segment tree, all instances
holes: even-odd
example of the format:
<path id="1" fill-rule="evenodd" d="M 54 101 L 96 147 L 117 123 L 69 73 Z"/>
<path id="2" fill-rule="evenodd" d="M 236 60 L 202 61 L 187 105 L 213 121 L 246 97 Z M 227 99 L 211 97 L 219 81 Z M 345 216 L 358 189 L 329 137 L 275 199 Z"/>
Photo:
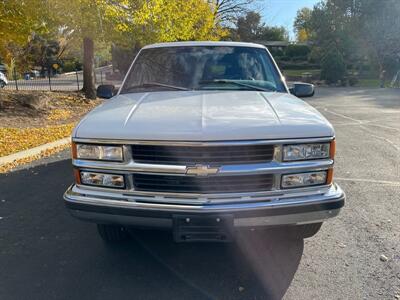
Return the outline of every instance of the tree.
<path id="1" fill-rule="evenodd" d="M 274 27 L 268 26 L 264 23 L 261 22 L 261 17 L 259 13 L 253 11 L 249 11 L 245 16 L 239 17 L 236 23 L 236 30 L 234 31 L 233 38 L 238 39 L 242 41 L 252 42 L 259 41 L 283 41 L 288 40 L 288 34 L 284 27 Z"/>
<path id="2" fill-rule="evenodd" d="M 255 0 L 208 0 L 209 4 L 211 4 L 214 8 L 214 13 L 216 18 L 221 21 L 227 23 L 231 23 L 237 21 L 237 19 L 245 13 L 249 12 L 249 7 Z"/>
<path id="3" fill-rule="evenodd" d="M 344 78 L 346 71 L 345 63 L 341 54 L 338 50 L 333 48 L 328 51 L 323 58 L 321 62 L 321 79 L 325 80 L 329 83 L 336 83 Z"/>
<path id="4" fill-rule="evenodd" d="M 2 56 L 6 64 L 12 65 L 16 57 L 29 40 L 33 31 L 42 34 L 48 34 L 52 28 L 52 19 L 50 15 L 50 11 L 46 0 L 32 0 L 28 1 L 12 0 L 2 1 L 0 3 L 0 56 Z"/>
<path id="5" fill-rule="evenodd" d="M 297 31 L 299 40 L 303 30 L 307 31 L 307 39 L 311 40 L 313 45 L 312 54 L 319 53 L 321 58 L 326 57 L 333 48 L 339 53 L 346 67 L 357 68 L 357 65 L 363 65 L 366 56 L 371 65 L 378 65 L 381 70 L 385 69 L 391 73 L 396 72 L 400 65 L 400 39 L 398 38 L 400 30 L 400 2 L 396 0 L 374 1 L 376 0 L 327 0 L 321 2 L 314 6 L 310 18 L 308 10 L 303 10 L 299 11 L 294 26 Z"/>
<path id="6" fill-rule="evenodd" d="M 44 70 L 47 69 L 49 73 L 51 71 L 51 67 L 54 63 L 58 63 L 59 56 L 61 48 L 60 43 L 56 40 L 49 40 L 37 34 L 33 34 L 30 40 L 24 50 L 24 55 L 29 65 L 41 67 L 41 73 L 44 74 Z"/>
<path id="7" fill-rule="evenodd" d="M 396 0 L 377 1 L 365 0 L 364 1 L 358 0 L 359 13 L 358 18 L 358 31 L 362 39 L 363 43 L 366 47 L 370 56 L 377 62 L 381 69 L 391 70 L 393 74 L 398 70 L 400 57 L 400 40 L 399 36 L 400 30 L 400 2 Z"/>
<path id="8" fill-rule="evenodd" d="M 136 26 L 140 27 L 142 33 L 141 38 L 142 42 L 146 43 L 158 41 L 160 42 L 185 40 L 215 40 L 225 33 L 218 25 L 214 17 L 213 11 L 210 6 L 206 1 L 192 0 L 152 0 L 150 1 L 144 1 L 143 5 L 137 11 L 133 13 L 133 18 Z"/>
<path id="9" fill-rule="evenodd" d="M 245 16 L 241 17 L 238 18 L 236 25 L 237 31 L 236 29 L 237 34 L 241 41 L 253 41 L 258 38 L 260 34 L 262 26 L 261 21 L 261 17 L 259 13 L 253 11 L 249 11 Z"/>
<path id="10" fill-rule="evenodd" d="M 296 33 L 297 39 L 297 41 L 302 42 L 304 42 L 308 40 L 311 34 L 312 29 L 310 24 L 312 15 L 312 9 L 305 7 L 297 11 L 297 15 L 294 22 L 294 28 Z"/>
<path id="11" fill-rule="evenodd" d="M 265 25 L 260 28 L 260 32 L 256 38 L 260 41 L 287 41 L 289 40 L 289 36 L 287 30 L 282 26 L 265 26 Z"/>
<path id="12" fill-rule="evenodd" d="M 61 0 L 49 0 L 52 4 L 52 8 L 58 23 L 58 27 L 68 31 L 71 33 L 70 38 L 79 40 L 83 47 L 83 88 L 86 98 L 91 99 L 96 99 L 94 64 L 94 56 L 95 42 L 104 39 L 103 20 L 107 4 L 105 0 L 71 0 L 67 1 Z"/>
<path id="13" fill-rule="evenodd" d="M 132 57 L 142 45 L 151 43 L 160 42 L 192 40 L 217 40 L 228 34 L 227 30 L 221 27 L 220 22 L 215 16 L 214 11 L 215 7 L 209 2 L 205 0 L 151 0 L 145 1 L 129 0 L 122 6 L 115 5 L 108 8 L 105 12 L 105 28 L 109 29 L 108 36 L 112 36 L 113 46 L 113 59 L 121 72 L 124 73 L 127 69 L 126 61 Z"/>
<path id="14" fill-rule="evenodd" d="M 15 52 L 28 43 L 32 33 L 38 34 L 47 40 L 55 40 L 51 38 L 62 31 L 70 45 L 83 45 L 83 72 L 84 82 L 83 89 L 87 98 L 95 98 L 94 65 L 94 52 L 99 45 L 114 44 L 124 47 L 131 47 L 148 43 L 185 40 L 217 40 L 227 34 L 226 30 L 222 28 L 221 23 L 224 16 L 238 12 L 238 8 L 251 0 L 236 1 L 230 0 L 79 0 L 32 0 L 28 1 L 8 0 L 0 2 L 0 53 L 11 53 L 10 49 Z M 45 35 L 51 32 L 53 35 Z"/>

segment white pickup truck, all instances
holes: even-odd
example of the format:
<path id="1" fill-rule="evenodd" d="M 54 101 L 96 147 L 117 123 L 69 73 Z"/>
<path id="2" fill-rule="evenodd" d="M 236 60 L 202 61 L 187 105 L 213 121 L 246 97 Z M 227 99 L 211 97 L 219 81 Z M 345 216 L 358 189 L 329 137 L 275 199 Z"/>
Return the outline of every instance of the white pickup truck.
<path id="1" fill-rule="evenodd" d="M 72 162 L 76 181 L 64 194 L 65 204 L 73 216 L 97 223 L 99 235 L 106 241 L 117 241 L 126 238 L 129 227 L 164 228 L 171 230 L 176 241 L 228 241 L 234 238 L 236 230 L 267 226 L 283 228 L 288 237 L 305 238 L 316 234 L 324 220 L 336 216 L 344 205 L 345 194 L 333 180 L 335 137 L 333 127 L 320 113 L 297 97 L 305 97 L 314 95 L 314 86 L 297 82 L 290 90 L 268 50 L 262 45 L 233 42 L 178 42 L 149 45 L 143 48 L 135 58 L 116 96 L 113 86 L 100 86 L 97 93 L 100 97 L 111 98 L 85 116 L 74 130 L 72 137 Z"/>

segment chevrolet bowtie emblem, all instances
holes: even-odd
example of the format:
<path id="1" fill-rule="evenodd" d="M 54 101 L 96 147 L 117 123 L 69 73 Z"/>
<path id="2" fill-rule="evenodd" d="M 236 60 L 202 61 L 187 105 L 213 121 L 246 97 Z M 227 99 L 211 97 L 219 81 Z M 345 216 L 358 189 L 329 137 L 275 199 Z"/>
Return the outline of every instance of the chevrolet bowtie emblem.
<path id="1" fill-rule="evenodd" d="M 187 167 L 186 170 L 186 174 L 190 175 L 203 176 L 214 175 L 218 173 L 219 169 L 220 168 L 215 167 L 211 167 L 207 165 L 197 165 L 193 167 Z"/>

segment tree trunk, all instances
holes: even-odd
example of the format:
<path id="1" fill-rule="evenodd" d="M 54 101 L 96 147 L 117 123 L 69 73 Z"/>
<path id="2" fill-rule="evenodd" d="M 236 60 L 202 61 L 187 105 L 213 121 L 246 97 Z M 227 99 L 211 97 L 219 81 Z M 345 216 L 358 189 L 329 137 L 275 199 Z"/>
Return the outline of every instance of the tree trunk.
<path id="1" fill-rule="evenodd" d="M 94 43 L 91 38 L 85 37 L 83 40 L 83 49 L 84 53 L 83 58 L 83 90 L 87 99 L 96 99 L 95 77 L 94 70 Z"/>

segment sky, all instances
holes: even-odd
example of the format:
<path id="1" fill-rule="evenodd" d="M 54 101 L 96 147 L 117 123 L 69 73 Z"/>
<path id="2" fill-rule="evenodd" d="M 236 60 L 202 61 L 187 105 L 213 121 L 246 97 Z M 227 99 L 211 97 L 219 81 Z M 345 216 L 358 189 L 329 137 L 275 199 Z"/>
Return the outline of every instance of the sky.
<path id="1" fill-rule="evenodd" d="M 258 0 L 256 2 L 257 10 L 259 9 L 265 23 L 270 26 L 283 26 L 289 31 L 290 37 L 293 41 L 295 39 L 295 35 L 293 31 L 293 23 L 296 16 L 297 11 L 301 8 L 306 7 L 312 8 L 320 0 Z"/>

